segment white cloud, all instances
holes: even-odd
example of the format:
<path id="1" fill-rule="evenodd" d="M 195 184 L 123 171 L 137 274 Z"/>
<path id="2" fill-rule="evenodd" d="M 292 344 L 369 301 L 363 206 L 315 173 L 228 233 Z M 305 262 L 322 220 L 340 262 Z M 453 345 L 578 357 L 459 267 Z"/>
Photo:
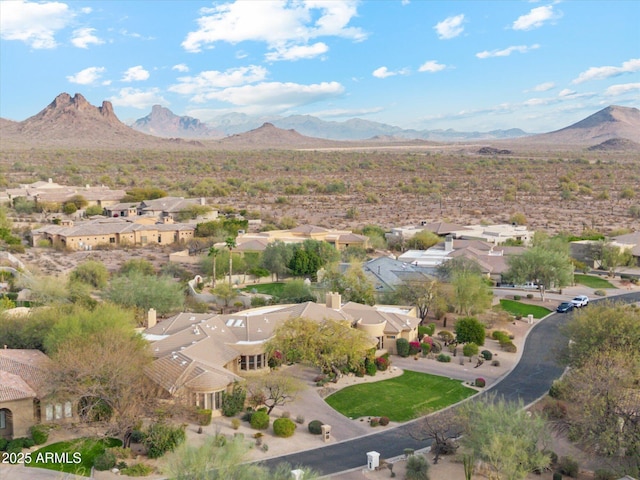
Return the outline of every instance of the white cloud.
<path id="1" fill-rule="evenodd" d="M 563 14 L 554 12 L 553 5 L 548 5 L 534 8 L 530 12 L 525 15 L 520 16 L 517 20 L 516 19 L 511 27 L 515 30 L 529 30 L 541 27 L 545 22 L 558 19 Z"/>
<path id="2" fill-rule="evenodd" d="M 74 46 L 81 48 L 87 49 L 90 44 L 100 45 L 104 43 L 104 41 L 94 35 L 95 29 L 93 28 L 82 28 L 80 29 L 74 30 L 71 41 Z"/>
<path id="3" fill-rule="evenodd" d="M 575 96 L 577 92 L 574 91 L 569 89 L 564 89 L 559 92 L 558 91 L 558 96 L 561 97 Z"/>
<path id="4" fill-rule="evenodd" d="M 143 81 L 148 79 L 150 75 L 148 71 L 144 69 L 141 65 L 131 67 L 125 71 L 120 81 L 124 82 Z"/>
<path id="5" fill-rule="evenodd" d="M 73 16 L 69 11 L 68 5 L 58 2 L 40 3 L 28 2 L 21 0 L 0 2 L 0 38 L 7 40 L 15 40 L 24 42 L 34 49 L 49 49 L 54 48 L 58 45 L 55 39 L 55 33 L 66 27 L 71 20 Z"/>
<path id="6" fill-rule="evenodd" d="M 323 118 L 339 118 L 344 117 L 351 118 L 356 117 L 363 116 L 383 111 L 383 107 L 371 107 L 373 108 L 350 109 L 340 109 L 322 110 L 309 113 L 311 115 Z"/>
<path id="7" fill-rule="evenodd" d="M 503 57 L 511 55 L 512 52 L 526 53 L 532 50 L 537 49 L 541 46 L 537 44 L 529 46 L 524 45 L 518 46 L 511 46 L 505 49 L 500 50 L 486 51 L 480 52 L 476 54 L 476 57 L 482 59 L 493 57 Z"/>
<path id="8" fill-rule="evenodd" d="M 194 76 L 178 77 L 178 83 L 169 87 L 169 91 L 185 95 L 192 95 L 196 98 L 205 98 L 209 93 L 217 91 L 223 88 L 233 87 L 253 83 L 259 82 L 265 79 L 267 75 L 267 71 L 264 67 L 252 65 L 250 66 L 231 69 L 222 72 L 213 70 L 211 71 L 204 71 Z"/>
<path id="9" fill-rule="evenodd" d="M 290 47 L 276 48 L 278 49 L 274 52 L 267 53 L 265 57 L 267 61 L 274 61 L 287 60 L 292 61 L 302 59 L 307 59 L 316 57 L 325 53 L 329 50 L 328 46 L 322 42 L 318 42 L 312 45 L 295 45 Z"/>
<path id="10" fill-rule="evenodd" d="M 185 64 L 184 63 L 180 64 L 177 64 L 172 67 L 172 71 L 173 70 L 180 72 L 187 72 L 189 71 L 189 67 Z"/>
<path id="11" fill-rule="evenodd" d="M 74 75 L 68 76 L 66 77 L 69 82 L 78 84 L 83 85 L 89 85 L 94 83 L 100 79 L 102 73 L 104 73 L 106 69 L 103 67 L 90 67 L 85 69 L 84 69 Z"/>
<path id="12" fill-rule="evenodd" d="M 622 63 L 621 67 L 610 66 L 596 67 L 592 67 L 585 71 L 579 74 L 577 78 L 572 81 L 573 84 L 577 84 L 592 80 L 599 80 L 617 76 L 627 73 L 635 72 L 640 70 L 640 58 L 634 58 L 636 59 L 631 59 Z"/>
<path id="13" fill-rule="evenodd" d="M 127 87 L 120 90 L 117 96 L 110 97 L 110 100 L 114 106 L 130 107 L 140 109 L 146 109 L 154 105 L 161 104 L 166 105 L 169 103 L 160 94 L 160 89 L 154 88 L 145 91 L 129 87 Z"/>
<path id="14" fill-rule="evenodd" d="M 266 82 L 253 85 L 246 85 L 238 87 L 232 87 L 212 92 L 206 96 L 206 100 L 216 100 L 230 103 L 237 106 L 251 107 L 255 112 L 264 107 L 269 107 L 269 110 L 285 110 L 340 96 L 344 91 L 344 87 L 338 82 L 324 82 L 316 84 L 304 85 L 289 82 L 285 83 L 277 82 Z"/>
<path id="15" fill-rule="evenodd" d="M 439 39 L 450 39 L 454 38 L 458 36 L 463 32 L 464 28 L 462 25 L 464 21 L 464 14 L 449 17 L 442 21 L 438 23 L 433 27 L 436 31 Z"/>
<path id="16" fill-rule="evenodd" d="M 297 47 L 306 47 L 311 39 L 326 36 L 335 36 L 360 41 L 366 39 L 366 33 L 359 28 L 349 26 L 351 19 L 357 15 L 357 0 L 307 0 L 303 2 L 253 2 L 235 1 L 200 10 L 201 16 L 197 19 L 198 29 L 188 33 L 181 46 L 189 52 L 199 52 L 204 48 L 213 48 L 214 44 L 221 41 L 235 44 L 244 41 L 257 41 L 266 43 L 269 49 L 275 51 L 272 55 L 275 60 L 306 58 L 283 54 Z M 305 54 L 323 54 L 326 50 L 313 45 Z"/>
<path id="17" fill-rule="evenodd" d="M 441 64 L 434 60 L 430 60 L 421 65 L 418 70 L 420 72 L 429 72 L 434 73 L 445 69 L 447 65 Z"/>
<path id="18" fill-rule="evenodd" d="M 390 71 L 386 66 L 382 66 L 373 71 L 372 74 L 374 77 L 383 79 L 389 77 L 399 75 L 409 75 L 409 70 L 405 68 L 395 71 Z"/>
<path id="19" fill-rule="evenodd" d="M 556 87 L 555 83 L 553 82 L 544 82 L 533 87 L 531 91 L 538 92 L 542 92 L 550 90 Z"/>
<path id="20" fill-rule="evenodd" d="M 94 10 L 90 7 L 82 7 L 80 11 L 85 14 L 89 14 Z"/>
<path id="21" fill-rule="evenodd" d="M 640 90 L 640 83 L 629 83 L 625 84 L 621 84 L 613 85 L 609 87 L 605 90 L 604 95 L 609 96 L 617 96 L 622 95 L 629 92 Z"/>

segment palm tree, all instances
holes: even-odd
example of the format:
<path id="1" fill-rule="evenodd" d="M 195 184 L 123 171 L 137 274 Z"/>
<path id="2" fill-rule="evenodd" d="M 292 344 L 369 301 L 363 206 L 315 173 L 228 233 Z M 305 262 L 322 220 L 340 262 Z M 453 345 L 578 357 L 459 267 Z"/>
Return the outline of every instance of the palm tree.
<path id="1" fill-rule="evenodd" d="M 236 247 L 236 243 L 235 238 L 231 237 L 227 237 L 225 240 L 226 246 L 229 250 L 229 285 L 232 285 L 232 249 Z"/>
<path id="2" fill-rule="evenodd" d="M 208 256 L 212 257 L 213 262 L 212 265 L 212 288 L 215 288 L 216 282 L 216 264 L 217 256 L 220 252 L 220 250 L 216 248 L 214 247 L 216 246 L 211 246 L 208 252 Z"/>

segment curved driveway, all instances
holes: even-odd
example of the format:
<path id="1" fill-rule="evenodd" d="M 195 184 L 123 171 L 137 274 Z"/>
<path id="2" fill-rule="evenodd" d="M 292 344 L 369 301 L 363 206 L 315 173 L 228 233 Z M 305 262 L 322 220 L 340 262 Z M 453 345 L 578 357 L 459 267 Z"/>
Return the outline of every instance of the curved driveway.
<path id="1" fill-rule="evenodd" d="M 565 368 L 556 363 L 557 350 L 567 344 L 567 339 L 560 334 L 560 327 L 565 324 L 570 316 L 565 314 L 551 314 L 532 328 L 526 340 L 520 361 L 508 375 L 501 381 L 474 398 L 493 393 L 514 401 L 522 400 L 524 404 L 528 405 L 547 393 L 553 381 L 561 376 Z M 366 464 L 366 452 L 375 451 L 380 453 L 380 458 L 392 458 L 402 455 L 405 448 L 421 449 L 429 446 L 429 442 L 419 441 L 411 437 L 410 430 L 412 421 L 395 428 L 322 447 L 270 459 L 260 463 L 272 468 L 285 461 L 294 466 L 305 466 L 327 475 L 358 468 Z M 640 291 L 616 296 L 615 300 L 627 303 L 640 302 Z M 591 301 L 595 304 L 605 299 Z"/>

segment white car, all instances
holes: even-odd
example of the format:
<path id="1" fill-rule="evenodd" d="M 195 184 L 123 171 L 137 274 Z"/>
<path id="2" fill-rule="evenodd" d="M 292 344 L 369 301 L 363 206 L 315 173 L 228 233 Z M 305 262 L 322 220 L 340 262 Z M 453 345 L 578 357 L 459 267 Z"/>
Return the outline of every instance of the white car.
<path id="1" fill-rule="evenodd" d="M 574 297 L 571 301 L 571 302 L 576 308 L 580 308 L 588 305 L 589 301 L 589 298 L 585 295 L 581 295 Z"/>

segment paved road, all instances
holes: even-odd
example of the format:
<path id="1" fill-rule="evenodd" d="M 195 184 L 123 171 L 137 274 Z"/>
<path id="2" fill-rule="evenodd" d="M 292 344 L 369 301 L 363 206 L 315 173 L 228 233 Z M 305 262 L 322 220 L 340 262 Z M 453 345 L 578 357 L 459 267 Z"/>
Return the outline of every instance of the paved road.
<path id="1" fill-rule="evenodd" d="M 555 360 L 558 349 L 567 343 L 560 333 L 560 329 L 570 318 L 571 314 L 556 314 L 549 316 L 543 321 L 534 326 L 527 337 L 520 361 L 517 365 L 503 380 L 487 390 L 482 395 L 493 393 L 514 401 L 521 399 L 525 405 L 532 403 L 548 391 L 553 381 L 561 376 L 564 370 Z M 415 440 L 410 434 L 411 422 L 395 428 L 327 446 L 270 459 L 261 463 L 271 468 L 285 461 L 294 466 L 302 465 L 313 469 L 324 475 L 328 475 L 362 467 L 367 461 L 366 452 L 375 451 L 380 453 L 380 458 L 392 458 L 402 455 L 405 448 L 421 449 L 427 447 L 429 443 Z M 629 303 L 640 302 L 640 292 L 616 296 L 614 300 Z M 605 299 L 591 300 L 595 304 Z"/>

